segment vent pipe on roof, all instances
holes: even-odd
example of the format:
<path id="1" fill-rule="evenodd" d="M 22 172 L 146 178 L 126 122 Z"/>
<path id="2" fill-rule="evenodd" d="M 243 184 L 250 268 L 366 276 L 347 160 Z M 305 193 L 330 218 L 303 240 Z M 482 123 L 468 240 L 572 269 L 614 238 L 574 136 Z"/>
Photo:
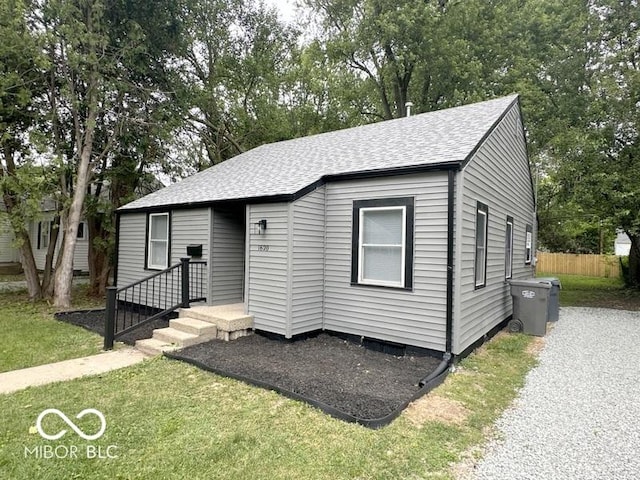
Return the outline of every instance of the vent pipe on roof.
<path id="1" fill-rule="evenodd" d="M 406 111 L 406 115 L 407 117 L 411 116 L 411 107 L 412 107 L 415 105 L 411 102 L 407 102 L 405 103 Z"/>

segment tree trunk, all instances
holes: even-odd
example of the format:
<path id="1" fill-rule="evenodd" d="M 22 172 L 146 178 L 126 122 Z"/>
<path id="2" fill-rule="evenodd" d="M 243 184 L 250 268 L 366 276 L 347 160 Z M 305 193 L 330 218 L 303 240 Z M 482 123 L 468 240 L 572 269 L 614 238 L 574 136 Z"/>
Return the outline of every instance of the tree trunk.
<path id="1" fill-rule="evenodd" d="M 32 300 L 38 300 L 42 298 L 42 291 L 31 244 L 30 236 L 26 230 L 23 228 L 19 230 L 14 230 L 14 234 L 20 245 L 19 250 L 21 255 L 23 271 L 24 271 L 29 297 Z"/>
<path id="2" fill-rule="evenodd" d="M 88 254 L 90 278 L 88 294 L 95 297 L 103 297 L 106 293 L 106 289 L 110 271 L 110 267 L 108 246 L 110 238 L 110 232 L 103 227 L 102 221 L 103 215 L 99 214 L 93 216 L 88 216 L 87 220 L 89 244 L 89 256 Z"/>
<path id="3" fill-rule="evenodd" d="M 629 280 L 630 286 L 636 288 L 640 288 L 640 235 L 635 235 L 627 234 L 631 240 L 631 245 L 629 257 Z"/>
<path id="4" fill-rule="evenodd" d="M 76 187 L 68 214 L 59 266 L 56 270 L 54 303 L 55 307 L 66 308 L 71 307 L 71 295 L 73 275 L 73 265 L 78 229 L 90 174 L 90 158 L 92 153 L 93 133 L 95 120 L 86 124 L 87 129 L 78 167 Z"/>
<path id="5" fill-rule="evenodd" d="M 53 293 L 52 285 L 53 269 L 53 262 L 57 243 L 59 235 L 60 223 L 60 216 L 56 215 L 52 222 L 50 230 L 50 236 L 48 249 L 46 255 L 45 264 L 43 272 L 43 276 L 41 286 L 42 295 L 46 297 L 51 297 Z"/>
<path id="6" fill-rule="evenodd" d="M 39 277 L 33 253 L 30 236 L 24 225 L 23 220 L 17 223 L 12 219 L 11 225 L 15 237 L 18 243 L 29 296 L 30 300 L 37 300 L 42 298 L 42 291 Z M 6 171 L 0 163 L 0 177 L 6 176 L 15 178 L 16 174 L 16 167 L 13 156 L 14 152 L 10 145 L 5 144 L 3 150 L 4 157 L 6 164 Z M 5 189 L 2 193 L 2 197 L 6 210 L 10 215 L 15 212 L 16 204 L 18 200 L 16 193 Z"/>

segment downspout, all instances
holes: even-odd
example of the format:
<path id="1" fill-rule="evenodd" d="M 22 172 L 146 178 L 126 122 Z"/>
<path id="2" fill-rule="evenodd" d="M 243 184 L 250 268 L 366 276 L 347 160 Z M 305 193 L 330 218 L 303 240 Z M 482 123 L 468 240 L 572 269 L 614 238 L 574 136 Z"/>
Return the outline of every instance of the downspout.
<path id="1" fill-rule="evenodd" d="M 441 362 L 434 371 L 424 378 L 419 383 L 419 387 L 434 386 L 443 381 L 449 371 L 449 367 L 453 364 L 452 345 L 453 319 L 453 270 L 454 266 L 453 262 L 454 228 L 454 206 L 455 169 L 448 169 L 448 191 L 447 214 L 447 268 L 446 291 L 446 310 L 445 351 Z"/>

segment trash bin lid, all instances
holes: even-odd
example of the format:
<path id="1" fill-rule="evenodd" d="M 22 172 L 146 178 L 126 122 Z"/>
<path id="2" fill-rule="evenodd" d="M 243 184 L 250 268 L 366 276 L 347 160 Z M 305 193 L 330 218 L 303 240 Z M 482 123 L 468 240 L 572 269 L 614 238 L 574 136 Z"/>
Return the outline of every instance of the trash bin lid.
<path id="1" fill-rule="evenodd" d="M 539 288 L 551 289 L 552 287 L 551 282 L 545 281 L 540 281 L 540 279 L 512 279 L 508 281 L 511 286 L 515 286 Z"/>
<path id="2" fill-rule="evenodd" d="M 559 278 L 555 277 L 536 277 L 536 281 L 537 280 L 544 282 L 550 282 L 553 286 L 557 286 L 561 288 L 561 283 Z"/>

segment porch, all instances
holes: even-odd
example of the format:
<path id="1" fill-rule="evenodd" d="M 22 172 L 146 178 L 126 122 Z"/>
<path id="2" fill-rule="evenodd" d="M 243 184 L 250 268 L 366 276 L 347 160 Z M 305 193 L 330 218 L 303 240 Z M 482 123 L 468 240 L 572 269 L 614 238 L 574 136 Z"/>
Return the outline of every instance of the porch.
<path id="1" fill-rule="evenodd" d="M 204 305 L 178 309 L 178 318 L 171 319 L 168 327 L 154 330 L 151 338 L 136 341 L 135 345 L 137 349 L 149 355 L 157 355 L 167 351 L 171 351 L 216 339 L 227 341 L 233 340 L 250 334 L 253 327 L 253 316 L 245 314 L 244 303 L 231 304 L 215 306 Z"/>

